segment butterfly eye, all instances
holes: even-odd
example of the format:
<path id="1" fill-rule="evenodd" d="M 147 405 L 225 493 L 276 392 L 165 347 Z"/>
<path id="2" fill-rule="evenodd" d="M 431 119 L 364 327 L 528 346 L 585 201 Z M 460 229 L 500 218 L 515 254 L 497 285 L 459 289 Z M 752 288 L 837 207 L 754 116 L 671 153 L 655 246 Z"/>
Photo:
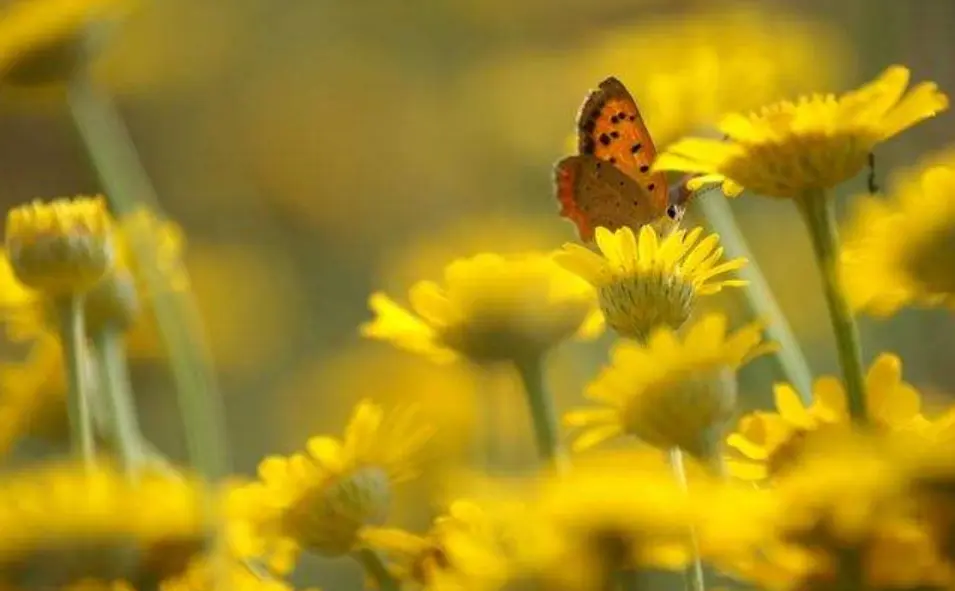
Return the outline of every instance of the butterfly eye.
<path id="1" fill-rule="evenodd" d="M 666 211 L 667 216 L 673 220 L 677 220 L 680 216 L 680 208 L 676 205 L 669 205 Z"/>

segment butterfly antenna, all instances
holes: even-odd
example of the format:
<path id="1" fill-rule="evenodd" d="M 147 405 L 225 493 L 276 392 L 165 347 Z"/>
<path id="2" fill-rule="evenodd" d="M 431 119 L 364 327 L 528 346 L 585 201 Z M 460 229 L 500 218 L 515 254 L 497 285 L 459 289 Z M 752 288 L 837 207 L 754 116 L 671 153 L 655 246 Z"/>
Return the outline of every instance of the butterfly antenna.
<path id="1" fill-rule="evenodd" d="M 868 153 L 868 168 L 869 170 L 867 180 L 867 186 L 870 194 L 875 194 L 879 192 L 879 188 L 877 184 L 875 162 L 875 156 L 873 152 Z"/>

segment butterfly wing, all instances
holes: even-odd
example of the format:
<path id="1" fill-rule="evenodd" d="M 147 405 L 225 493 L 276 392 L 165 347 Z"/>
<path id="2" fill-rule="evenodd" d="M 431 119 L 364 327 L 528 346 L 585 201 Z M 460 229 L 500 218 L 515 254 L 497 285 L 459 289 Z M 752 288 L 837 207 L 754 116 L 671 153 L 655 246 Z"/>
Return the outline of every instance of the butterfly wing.
<path id="1" fill-rule="evenodd" d="M 555 171 L 558 200 L 561 206 L 560 215 L 574 222 L 582 241 L 592 241 L 596 227 L 601 226 L 614 230 L 624 226 L 638 228 L 653 221 L 658 215 L 652 196 L 632 178 L 614 166 L 592 155 L 578 155 L 564 158 L 557 165 Z"/>
<path id="2" fill-rule="evenodd" d="M 590 155 L 608 162 L 635 181 L 650 194 L 655 211 L 662 216 L 668 205 L 668 191 L 665 173 L 661 172 L 650 173 L 650 168 L 656 156 L 656 149 L 635 101 L 623 84 L 614 77 L 609 77 L 600 83 L 597 89 L 589 94 L 579 112 L 577 120 L 578 138 L 578 150 L 581 155 Z"/>

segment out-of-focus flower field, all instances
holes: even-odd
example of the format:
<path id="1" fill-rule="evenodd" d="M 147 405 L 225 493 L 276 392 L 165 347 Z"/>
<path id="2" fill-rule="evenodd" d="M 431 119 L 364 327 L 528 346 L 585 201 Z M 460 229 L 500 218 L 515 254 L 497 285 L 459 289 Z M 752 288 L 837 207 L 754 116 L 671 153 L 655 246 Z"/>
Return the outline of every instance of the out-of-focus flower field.
<path id="1" fill-rule="evenodd" d="M 424 589 L 432 591 L 591 590 L 939 591 L 955 589 L 955 379 L 949 355 L 955 347 L 955 134 L 948 98 L 955 89 L 955 3 L 854 0 L 363 1 L 261 0 L 1 0 L 0 16 L 0 200 L 6 221 L 0 293 L 0 590 L 134 591 Z M 581 149 L 576 118 L 587 94 L 612 75 L 630 90 L 657 149 L 652 171 L 697 190 L 679 223 L 592 228 L 596 240 L 584 242 L 555 199 L 555 163 Z"/>

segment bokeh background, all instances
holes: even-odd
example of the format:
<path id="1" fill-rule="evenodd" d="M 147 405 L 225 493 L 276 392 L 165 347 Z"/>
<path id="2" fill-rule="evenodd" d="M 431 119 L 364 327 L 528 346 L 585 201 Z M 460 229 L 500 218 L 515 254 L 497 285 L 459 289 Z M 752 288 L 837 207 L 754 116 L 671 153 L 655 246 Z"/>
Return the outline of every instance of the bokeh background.
<path id="1" fill-rule="evenodd" d="M 534 461 L 526 409 L 513 375 L 434 365 L 379 343 L 363 341 L 356 328 L 369 318 L 367 295 L 380 288 L 399 298 L 416 279 L 438 278 L 446 261 L 479 252 L 553 248 L 576 237 L 571 224 L 557 217 L 551 185 L 553 163 L 570 150 L 575 113 L 587 91 L 607 75 L 619 76 L 637 97 L 659 146 L 713 122 L 720 114 L 807 92 L 840 92 L 869 80 L 892 62 L 910 66 L 915 80 L 931 79 L 955 93 L 955 2 L 926 0 L 760 0 L 755 2 L 616 0 L 164 0 L 143 1 L 95 63 L 97 80 L 114 95 L 167 212 L 184 227 L 188 240 L 187 261 L 206 326 L 224 398 L 234 471 L 251 475 L 264 454 L 293 451 L 315 432 L 339 433 L 353 404 L 364 396 L 387 402 L 416 400 L 442 428 L 435 466 L 490 460 L 494 471 L 520 470 Z M 6 208 L 33 198 L 96 192 L 98 188 L 60 93 L 0 88 L 0 202 Z M 731 205 L 816 374 L 837 371 L 833 345 L 807 240 L 792 204 L 746 196 Z M 888 321 L 861 320 L 866 362 L 885 349 L 902 355 L 906 376 L 931 399 L 942 400 L 955 384 L 949 353 L 955 344 L 955 326 L 943 312 L 907 311 Z M 173 460 L 186 456 L 163 358 L 148 336 L 132 340 L 134 378 L 146 435 Z M 562 409 L 580 399 L 583 387 L 606 357 L 609 337 L 594 345 L 569 344 L 552 356 L 549 380 Z M 953 142 L 953 114 L 945 113 L 877 150 L 878 180 Z M 359 570 L 348 562 L 312 562 L 297 575 L 331 588 L 358 588 Z M 760 360 L 742 373 L 745 406 L 768 405 L 776 366 Z M 404 503 L 397 518 L 409 525 L 425 523 L 434 508 L 416 494 L 417 503 Z M 739 294 L 730 293 L 715 302 L 741 321 L 749 314 Z M 866 186 L 862 176 L 844 188 L 839 210 Z M 441 489 L 441 472 L 436 468 L 422 484 L 430 491 Z"/>

